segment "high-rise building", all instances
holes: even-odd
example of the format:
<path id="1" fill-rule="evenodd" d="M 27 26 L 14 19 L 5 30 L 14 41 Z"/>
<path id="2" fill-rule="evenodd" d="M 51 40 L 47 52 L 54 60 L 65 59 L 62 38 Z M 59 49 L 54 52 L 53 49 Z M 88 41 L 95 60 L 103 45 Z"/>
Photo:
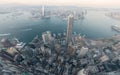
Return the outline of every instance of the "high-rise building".
<path id="1" fill-rule="evenodd" d="M 6 48 L 11 47 L 14 45 L 8 40 L 10 39 L 4 38 L 3 38 L 0 43 L 5 47 L 8 47 Z"/>
<path id="2" fill-rule="evenodd" d="M 67 43 L 71 42 L 72 40 L 72 31 L 74 19 L 73 15 L 69 15 L 68 17 L 68 21 L 67 32 L 67 38 L 66 39 Z"/>
<path id="3" fill-rule="evenodd" d="M 46 16 L 45 15 L 45 8 L 46 7 L 42 6 L 42 17 Z"/>
<path id="4" fill-rule="evenodd" d="M 49 31 L 47 31 L 42 34 L 42 38 L 44 43 L 49 43 L 52 39 L 51 32 Z"/>
<path id="5" fill-rule="evenodd" d="M 82 47 L 80 51 L 78 53 L 78 57 L 84 56 L 88 51 L 88 48 L 86 47 Z"/>

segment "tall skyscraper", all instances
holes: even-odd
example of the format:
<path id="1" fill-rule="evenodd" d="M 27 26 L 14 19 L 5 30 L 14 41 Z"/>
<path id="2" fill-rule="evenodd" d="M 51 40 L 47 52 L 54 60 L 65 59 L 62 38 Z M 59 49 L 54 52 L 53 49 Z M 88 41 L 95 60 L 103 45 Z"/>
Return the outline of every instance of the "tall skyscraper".
<path id="1" fill-rule="evenodd" d="M 42 6 L 42 17 L 46 16 L 45 15 L 45 8 L 46 7 Z"/>
<path id="2" fill-rule="evenodd" d="M 72 40 L 72 31 L 74 19 L 73 15 L 69 15 L 68 17 L 68 21 L 67 32 L 67 38 L 66 39 L 67 43 L 71 42 Z"/>
<path id="3" fill-rule="evenodd" d="M 42 34 L 42 38 L 44 43 L 49 43 L 52 39 L 51 32 L 49 31 L 47 31 Z"/>

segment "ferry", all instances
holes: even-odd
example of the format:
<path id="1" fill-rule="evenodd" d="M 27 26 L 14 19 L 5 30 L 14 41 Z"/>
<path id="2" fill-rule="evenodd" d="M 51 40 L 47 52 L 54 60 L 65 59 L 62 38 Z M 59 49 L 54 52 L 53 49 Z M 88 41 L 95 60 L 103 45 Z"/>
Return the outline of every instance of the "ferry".
<path id="1" fill-rule="evenodd" d="M 32 29 L 30 28 L 26 29 L 21 30 L 23 31 L 32 31 Z"/>
<path id="2" fill-rule="evenodd" d="M 0 38 L 2 36 L 8 36 L 12 34 L 10 33 L 6 33 L 4 34 L 0 34 Z"/>
<path id="3" fill-rule="evenodd" d="M 113 25 L 112 28 L 113 29 L 117 31 L 118 32 L 120 32 L 120 25 Z"/>
<path id="4" fill-rule="evenodd" d="M 41 16 L 41 19 L 50 19 L 50 16 Z"/>

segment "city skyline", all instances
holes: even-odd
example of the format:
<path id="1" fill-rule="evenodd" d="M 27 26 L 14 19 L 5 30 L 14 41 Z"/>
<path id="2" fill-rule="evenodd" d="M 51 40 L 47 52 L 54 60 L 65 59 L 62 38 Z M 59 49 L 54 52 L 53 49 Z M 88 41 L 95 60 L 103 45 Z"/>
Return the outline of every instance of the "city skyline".
<path id="1" fill-rule="evenodd" d="M 51 0 L 26 0 L 22 1 L 18 0 L 0 0 L 0 75 L 120 75 L 120 4 L 119 6 L 120 1 L 116 0 L 79 0 Z"/>
<path id="2" fill-rule="evenodd" d="M 120 1 L 118 0 L 73 0 L 75 1 L 69 0 L 53 0 L 55 1 L 49 0 L 23 0 L 25 1 L 17 0 L 9 0 L 11 1 L 7 0 L 2 1 L 4 0 L 0 0 L 0 5 L 3 4 L 18 4 L 33 5 L 43 5 L 41 4 L 48 5 L 59 5 L 57 6 L 61 5 L 59 6 L 64 5 L 62 6 L 67 5 L 74 5 L 84 7 L 98 7 L 113 8 L 120 8 Z"/>

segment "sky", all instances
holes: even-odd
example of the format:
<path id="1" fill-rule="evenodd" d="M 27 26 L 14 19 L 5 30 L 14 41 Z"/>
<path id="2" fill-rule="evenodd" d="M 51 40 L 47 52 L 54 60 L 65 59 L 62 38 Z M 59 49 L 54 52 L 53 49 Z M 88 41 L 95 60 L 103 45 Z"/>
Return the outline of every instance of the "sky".
<path id="1" fill-rule="evenodd" d="M 0 0 L 0 4 L 10 4 L 14 3 L 19 4 L 34 5 L 39 5 L 43 4 L 48 5 L 73 5 L 87 7 L 111 7 L 120 8 L 120 0 Z"/>

